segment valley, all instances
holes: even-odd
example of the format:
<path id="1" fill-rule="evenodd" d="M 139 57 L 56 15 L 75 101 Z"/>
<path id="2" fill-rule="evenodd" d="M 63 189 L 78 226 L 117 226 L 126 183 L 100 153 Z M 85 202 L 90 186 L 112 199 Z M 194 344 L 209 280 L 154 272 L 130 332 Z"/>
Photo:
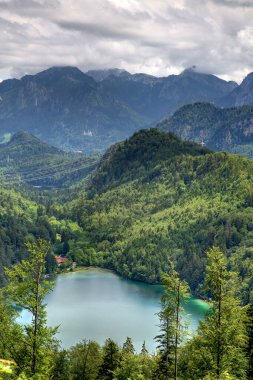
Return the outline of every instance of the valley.
<path id="1" fill-rule="evenodd" d="M 215 310 L 215 294 L 212 287 L 208 290 L 206 278 L 210 269 L 210 254 L 218 255 L 229 282 L 235 284 L 233 275 L 238 277 L 237 291 L 230 293 L 226 284 L 223 302 L 229 302 L 238 317 L 247 310 L 243 305 L 251 305 L 253 301 L 253 233 L 253 165 L 251 150 L 252 104 L 223 109 L 218 104 L 218 94 L 223 87 L 224 94 L 239 88 L 233 83 L 217 80 L 212 76 L 186 71 L 174 79 L 176 90 L 189 81 L 205 84 L 212 94 L 207 100 L 217 104 L 199 102 L 183 105 L 190 101 L 187 96 L 171 107 L 175 112 L 157 124 L 157 128 L 149 128 L 147 122 L 153 123 L 157 116 L 148 113 L 149 105 L 137 104 L 132 113 L 143 121 L 121 134 L 110 131 L 112 139 L 103 138 L 103 147 L 94 150 L 86 144 L 85 139 L 93 139 L 95 131 L 86 129 L 81 141 L 79 137 L 70 144 L 65 144 L 66 136 L 75 134 L 71 128 L 63 132 L 61 126 L 51 130 L 52 119 L 42 134 L 32 128 L 35 118 L 29 114 L 33 123 L 22 131 L 14 127 L 7 132 L 4 126 L 0 148 L 0 285 L 9 293 L 9 274 L 30 260 L 37 248 L 36 244 L 50 244 L 44 257 L 45 275 L 42 282 L 57 274 L 54 288 L 44 297 L 48 307 L 42 306 L 41 322 L 50 335 L 50 326 L 60 325 L 58 333 L 53 333 L 61 342 L 55 352 L 58 361 L 65 352 L 79 351 L 95 344 L 98 350 L 104 350 L 107 344 L 122 348 L 130 335 L 137 354 L 131 348 L 134 360 L 141 360 L 144 350 L 155 354 L 147 357 L 153 370 L 162 371 L 162 352 L 159 347 L 164 344 L 162 338 L 164 312 L 170 310 L 171 302 L 166 308 L 163 300 L 171 282 L 166 283 L 166 276 L 173 276 L 173 284 L 179 283 L 182 289 L 188 289 L 178 304 L 181 326 L 187 325 L 184 310 L 192 315 L 192 322 L 182 334 L 181 366 L 190 365 L 191 346 L 197 342 L 213 315 L 207 312 L 208 306 L 199 299 L 212 300 L 210 310 Z M 94 79 L 72 68 L 50 70 L 14 83 L 2 83 L 5 93 L 15 98 L 23 85 L 35 80 L 38 86 L 46 86 L 49 79 L 51 88 L 60 89 L 70 82 L 74 94 L 89 83 L 93 91 L 110 92 L 105 86 L 113 81 L 121 103 L 116 102 L 116 107 L 128 102 L 115 83 L 131 83 L 133 93 L 137 94 L 136 85 L 156 87 L 164 81 L 156 78 L 130 74 L 126 72 L 92 73 Z M 12 317 L 10 325 L 24 333 L 23 326 L 32 326 L 35 320 L 29 317 L 32 309 L 23 305 L 28 300 L 16 303 L 23 308 L 21 323 L 17 328 L 15 311 L 8 312 Z M 205 99 L 202 93 L 196 90 L 197 98 Z M 120 111 L 126 123 L 132 121 Z M 189 330 L 195 330 L 195 335 L 189 339 Z M 22 111 L 27 102 L 23 99 Z M 53 286 L 49 281 L 45 288 Z M 26 104 L 32 105 L 30 97 Z M 56 132 L 62 137 L 58 141 Z M 19 280 L 14 291 L 19 288 Z M 81 344 L 77 341 L 86 338 Z M 19 115 L 24 122 L 28 120 Z M 202 340 L 201 349 L 205 350 Z"/>

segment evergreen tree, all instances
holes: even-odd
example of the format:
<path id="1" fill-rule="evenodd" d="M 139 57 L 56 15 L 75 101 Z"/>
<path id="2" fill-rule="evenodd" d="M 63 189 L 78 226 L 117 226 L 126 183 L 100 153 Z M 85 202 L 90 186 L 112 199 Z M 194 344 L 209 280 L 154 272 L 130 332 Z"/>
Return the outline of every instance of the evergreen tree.
<path id="1" fill-rule="evenodd" d="M 24 344 L 23 348 L 25 351 L 23 360 L 25 361 L 23 364 L 29 376 L 35 376 L 36 378 L 47 379 L 49 375 L 52 358 L 52 349 L 54 342 L 53 338 L 56 330 L 46 326 L 46 313 L 44 299 L 46 295 L 52 290 L 53 282 L 48 281 L 45 276 L 45 265 L 46 257 L 50 249 L 48 242 L 40 239 L 37 242 L 27 243 L 27 249 L 29 253 L 28 259 L 14 265 L 11 269 L 7 269 L 6 273 L 8 280 L 8 284 L 5 290 L 8 297 L 14 304 L 27 310 L 32 314 L 32 321 L 30 325 L 25 325 L 25 331 Z"/>
<path id="2" fill-rule="evenodd" d="M 103 361 L 100 367 L 99 372 L 99 379 L 108 380 L 112 380 L 114 377 L 114 371 L 116 370 L 120 363 L 120 351 L 118 346 L 114 341 L 109 338 L 110 339 L 107 339 L 103 348 L 104 353 L 103 354 Z"/>
<path id="3" fill-rule="evenodd" d="M 250 304 L 248 310 L 248 311 L 247 332 L 248 336 L 247 355 L 249 364 L 247 373 L 250 380 L 253 379 L 253 304 Z"/>
<path id="4" fill-rule="evenodd" d="M 183 325 L 181 313 L 184 311 L 180 303 L 189 296 L 189 289 L 188 284 L 184 281 L 180 280 L 179 275 L 171 264 L 171 269 L 169 274 L 164 274 L 162 277 L 162 283 L 164 288 L 164 292 L 161 299 L 161 310 L 158 314 L 160 322 L 160 328 L 161 334 L 155 337 L 159 344 L 158 348 L 160 349 L 161 353 L 160 368 L 165 375 L 166 380 L 168 380 L 170 373 L 169 369 L 172 368 L 173 379 L 177 380 L 178 376 L 178 354 L 179 346 L 185 334 L 186 327 Z"/>
<path id="5" fill-rule="evenodd" d="M 219 248 L 213 247 L 207 254 L 208 260 L 208 264 L 206 268 L 206 281 L 208 294 L 212 296 L 212 306 L 204 321 L 201 321 L 198 330 L 198 334 L 182 351 L 181 359 L 182 379 L 218 379 L 231 378 L 246 379 L 247 363 L 246 351 L 247 337 L 246 325 L 247 317 L 247 307 L 241 306 L 240 299 L 236 296 L 236 291 L 238 287 L 236 274 L 227 271 L 226 260 Z"/>
<path id="6" fill-rule="evenodd" d="M 145 340 L 142 345 L 141 354 L 141 355 L 146 356 L 148 355 L 148 351 L 146 347 Z"/>
<path id="7" fill-rule="evenodd" d="M 125 355 L 129 355 L 134 354 L 134 346 L 131 338 L 129 337 L 127 337 L 125 342 L 123 343 L 122 354 Z"/>

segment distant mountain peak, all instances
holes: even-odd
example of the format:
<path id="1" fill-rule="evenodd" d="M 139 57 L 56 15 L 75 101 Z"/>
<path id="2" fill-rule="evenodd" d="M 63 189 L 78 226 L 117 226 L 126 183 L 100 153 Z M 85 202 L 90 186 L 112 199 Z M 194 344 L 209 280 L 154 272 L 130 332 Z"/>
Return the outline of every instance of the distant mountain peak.
<path id="1" fill-rule="evenodd" d="M 198 66 L 194 65 L 190 67 L 189 67 L 185 69 L 184 69 L 182 73 L 187 72 L 196 72 L 197 71 L 197 67 Z"/>
<path id="2" fill-rule="evenodd" d="M 197 66 L 195 65 L 192 66 L 187 68 L 183 70 L 180 74 L 181 76 L 189 74 L 202 74 L 202 72 L 198 70 Z"/>
<path id="3" fill-rule="evenodd" d="M 91 70 L 87 71 L 86 74 L 87 75 L 91 77 L 96 81 L 98 82 L 102 81 L 108 77 L 111 76 L 119 77 L 122 76 L 131 76 L 131 74 L 127 71 L 123 69 L 115 68 L 108 68 L 110 69 L 105 69 Z"/>
<path id="4" fill-rule="evenodd" d="M 73 81 L 84 82 L 84 80 L 87 84 L 91 84 L 94 83 L 94 80 L 81 71 L 79 68 L 70 66 L 56 66 L 47 69 L 32 76 L 31 75 L 23 77 L 22 80 L 25 80 L 30 78 L 33 79 L 38 80 L 43 83 L 47 83 L 66 80 Z"/>
<path id="5" fill-rule="evenodd" d="M 36 74 L 38 76 L 48 74 L 58 74 L 56 73 L 65 74 L 84 74 L 79 68 L 72 66 L 54 66 L 52 67 L 51 67 Z"/>

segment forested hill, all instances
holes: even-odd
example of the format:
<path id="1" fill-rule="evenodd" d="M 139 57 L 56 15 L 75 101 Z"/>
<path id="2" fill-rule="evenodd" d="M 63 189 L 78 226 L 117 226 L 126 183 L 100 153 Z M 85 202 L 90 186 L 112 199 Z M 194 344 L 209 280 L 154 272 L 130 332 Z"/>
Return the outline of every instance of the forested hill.
<path id="1" fill-rule="evenodd" d="M 55 241 L 53 230 L 49 223 L 48 219 L 42 214 L 42 210 L 36 203 L 31 201 L 26 197 L 20 195 L 17 191 L 4 188 L 2 184 L 2 177 L 0 177 L 0 287 L 2 286 L 5 278 L 4 273 L 4 268 L 8 267 L 25 257 L 26 257 L 26 251 L 25 244 L 26 242 L 35 238 L 42 237 L 53 242 Z M 51 271 L 55 266 L 51 254 L 48 258 L 48 264 L 50 265 Z"/>
<path id="2" fill-rule="evenodd" d="M 26 132 L 20 132 L 14 133 L 9 142 L 0 145 L 0 163 L 1 167 L 0 172 L 4 175 L 3 184 L 9 185 L 26 184 L 37 186 L 64 187 L 73 184 L 77 181 L 84 178 L 95 168 L 98 157 L 88 157 L 83 154 L 77 153 L 67 153 L 47 144 L 36 137 Z"/>
<path id="3" fill-rule="evenodd" d="M 93 180 L 93 191 L 88 199 L 82 198 L 72 203 L 71 215 L 84 230 L 77 239 L 69 240 L 69 257 L 82 264 L 107 266 L 114 269 L 125 277 L 153 283 L 159 282 L 162 272 L 166 271 L 170 260 L 174 261 L 179 274 L 190 283 L 192 291 L 200 293 L 203 283 L 206 252 L 210 246 L 217 245 L 228 255 L 230 269 L 238 270 L 242 279 L 243 295 L 245 302 L 252 298 L 253 218 L 253 162 L 246 158 L 226 153 L 213 153 L 195 144 L 183 142 L 172 134 L 166 134 L 153 129 L 146 131 L 141 131 L 122 144 L 114 146 L 107 154 L 100 165 Z"/>
<path id="4" fill-rule="evenodd" d="M 196 104 L 184 106 L 175 112 L 173 116 L 159 123 L 157 127 L 165 131 L 171 131 L 178 134 L 181 138 L 198 142 L 203 142 L 212 149 L 217 150 L 224 150 L 245 155 L 253 158 L 253 105 L 229 108 L 220 108 L 208 103 L 194 103 Z"/>
<path id="5" fill-rule="evenodd" d="M 207 148 L 199 145 L 193 142 L 182 141 L 179 137 L 172 133 L 166 133 L 154 128 L 138 131 L 130 138 L 109 148 L 102 158 L 94 175 L 89 189 L 92 193 L 96 192 L 100 193 L 107 189 L 128 181 L 144 176 L 158 163 L 169 159 L 179 155 L 183 155 L 188 154 L 193 156 L 206 154 L 211 151 Z"/>

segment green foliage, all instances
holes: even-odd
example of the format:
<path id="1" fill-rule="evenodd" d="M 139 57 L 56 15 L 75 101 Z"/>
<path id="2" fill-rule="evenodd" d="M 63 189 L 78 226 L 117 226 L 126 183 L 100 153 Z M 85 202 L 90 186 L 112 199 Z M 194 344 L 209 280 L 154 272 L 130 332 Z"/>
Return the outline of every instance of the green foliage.
<path id="1" fill-rule="evenodd" d="M 248 306 L 247 313 L 247 330 L 248 340 L 247 344 L 246 353 L 248 360 L 249 366 L 248 364 L 247 374 L 249 379 L 253 379 L 253 304 L 251 304 Z"/>
<path id="2" fill-rule="evenodd" d="M 8 143 L 0 145 L 0 161 L 1 167 L 0 172 L 3 176 L 2 183 L 8 186 L 16 186 L 20 184 L 25 184 L 42 187 L 63 187 L 70 186 L 83 179 L 95 168 L 97 160 L 96 156 L 87 157 L 83 154 L 79 153 L 67 153 L 62 151 L 43 142 L 37 138 L 25 132 L 19 132 L 14 134 Z"/>
<path id="3" fill-rule="evenodd" d="M 124 358 L 123 359 L 120 364 L 114 372 L 113 380 L 153 380 L 156 367 L 156 362 L 153 357 L 150 356 L 132 355 L 129 356 Z"/>
<path id="4" fill-rule="evenodd" d="M 160 175 L 159 171 L 148 173 L 148 171 L 158 163 L 178 155 L 187 154 L 195 155 L 208 154 L 209 150 L 191 142 L 184 142 L 173 133 L 165 133 L 153 128 L 148 130 L 142 130 L 136 133 L 129 139 L 121 143 L 112 146 L 106 153 L 102 159 L 94 175 L 89 189 L 91 194 L 104 192 L 107 189 L 129 181 L 144 175 L 149 175 L 149 181 Z"/>
<path id="5" fill-rule="evenodd" d="M 189 289 L 188 285 L 185 281 L 181 281 L 172 264 L 169 274 L 162 275 L 162 283 L 164 288 L 164 292 L 161 299 L 161 310 L 158 314 L 160 322 L 159 326 L 160 328 L 160 335 L 156 336 L 155 340 L 159 343 L 158 347 L 161 354 L 159 365 L 159 373 L 164 373 L 166 380 L 168 380 L 171 376 L 176 380 L 178 375 L 178 355 L 179 347 L 186 335 L 187 327 L 182 322 L 182 315 L 183 309 L 181 305 L 183 300 L 187 299 L 189 296 Z"/>
<path id="6" fill-rule="evenodd" d="M 119 366 L 120 362 L 121 355 L 120 354 L 120 350 L 118 346 L 113 340 L 109 339 L 107 339 L 103 348 L 103 358 L 102 363 L 99 369 L 99 379 L 104 380 L 113 380 L 114 378 L 114 372 L 117 368 Z"/>
<path id="7" fill-rule="evenodd" d="M 102 362 L 102 351 L 100 346 L 96 342 L 92 341 L 84 341 L 75 345 L 77 346 L 72 347 L 69 353 L 69 370 L 70 374 L 69 378 L 73 380 L 96 380 L 98 377 L 99 369 Z"/>
<path id="8" fill-rule="evenodd" d="M 35 379 L 47 379 L 49 374 L 52 363 L 52 354 L 51 350 L 56 329 L 47 327 L 46 322 L 46 313 L 44 299 L 46 295 L 52 290 L 53 282 L 47 280 L 45 276 L 46 269 L 45 266 L 46 258 L 50 248 L 48 242 L 40 239 L 37 242 L 27 243 L 27 247 L 29 254 L 28 259 L 16 264 L 10 269 L 6 269 L 8 282 L 4 290 L 8 299 L 17 306 L 28 310 L 32 316 L 32 320 L 31 324 L 24 327 L 25 332 L 20 343 L 20 348 L 23 352 L 23 357 L 20 357 L 19 363 L 16 359 L 19 368 L 26 368 L 27 374 Z"/>
<path id="9" fill-rule="evenodd" d="M 23 334 L 23 328 L 16 322 L 17 312 L 10 303 L 6 296 L 1 288 L 0 295 L 0 358 L 7 360 L 11 358 L 16 362 L 17 362 L 22 354 L 21 349 L 20 351 L 20 346 L 22 346 Z"/>
<path id="10" fill-rule="evenodd" d="M 227 271 L 226 261 L 224 256 L 218 248 L 212 248 L 208 253 L 208 264 L 206 270 L 206 279 L 207 289 L 213 296 L 211 312 L 206 317 L 204 321 L 201 321 L 198 330 L 198 335 L 182 349 L 181 370 L 183 374 L 183 379 L 202 379 L 205 375 L 209 378 L 220 379 L 226 378 L 231 378 L 246 379 L 247 363 L 246 347 L 247 343 L 247 332 L 246 328 L 247 314 L 247 307 L 241 306 L 237 293 L 238 288 L 236 278 L 234 274 Z"/>
<path id="11" fill-rule="evenodd" d="M 129 355 L 134 354 L 134 346 L 131 338 L 129 337 L 127 337 L 125 342 L 123 344 L 122 351 L 123 355 Z"/>
<path id="12" fill-rule="evenodd" d="M 253 263 L 252 259 L 253 229 L 252 207 L 253 203 L 253 164 L 250 160 L 225 153 L 210 153 L 198 146 L 184 143 L 173 135 L 167 135 L 154 130 L 140 132 L 124 143 L 113 148 L 106 154 L 93 179 L 88 198 L 83 197 L 71 203 L 71 215 L 83 229 L 83 233 L 71 240 L 69 254 L 73 260 L 86 265 L 98 265 L 112 268 L 125 277 L 152 283 L 160 282 L 162 273 L 168 271 L 168 262 L 173 261 L 180 277 L 186 280 L 195 294 L 203 294 L 204 269 L 207 261 L 206 252 L 211 246 L 216 245 L 222 248 L 226 254 L 231 269 L 237 268 L 240 276 L 244 302 L 249 302 L 253 296 Z M 97 191 L 101 194 L 91 195 Z"/>

